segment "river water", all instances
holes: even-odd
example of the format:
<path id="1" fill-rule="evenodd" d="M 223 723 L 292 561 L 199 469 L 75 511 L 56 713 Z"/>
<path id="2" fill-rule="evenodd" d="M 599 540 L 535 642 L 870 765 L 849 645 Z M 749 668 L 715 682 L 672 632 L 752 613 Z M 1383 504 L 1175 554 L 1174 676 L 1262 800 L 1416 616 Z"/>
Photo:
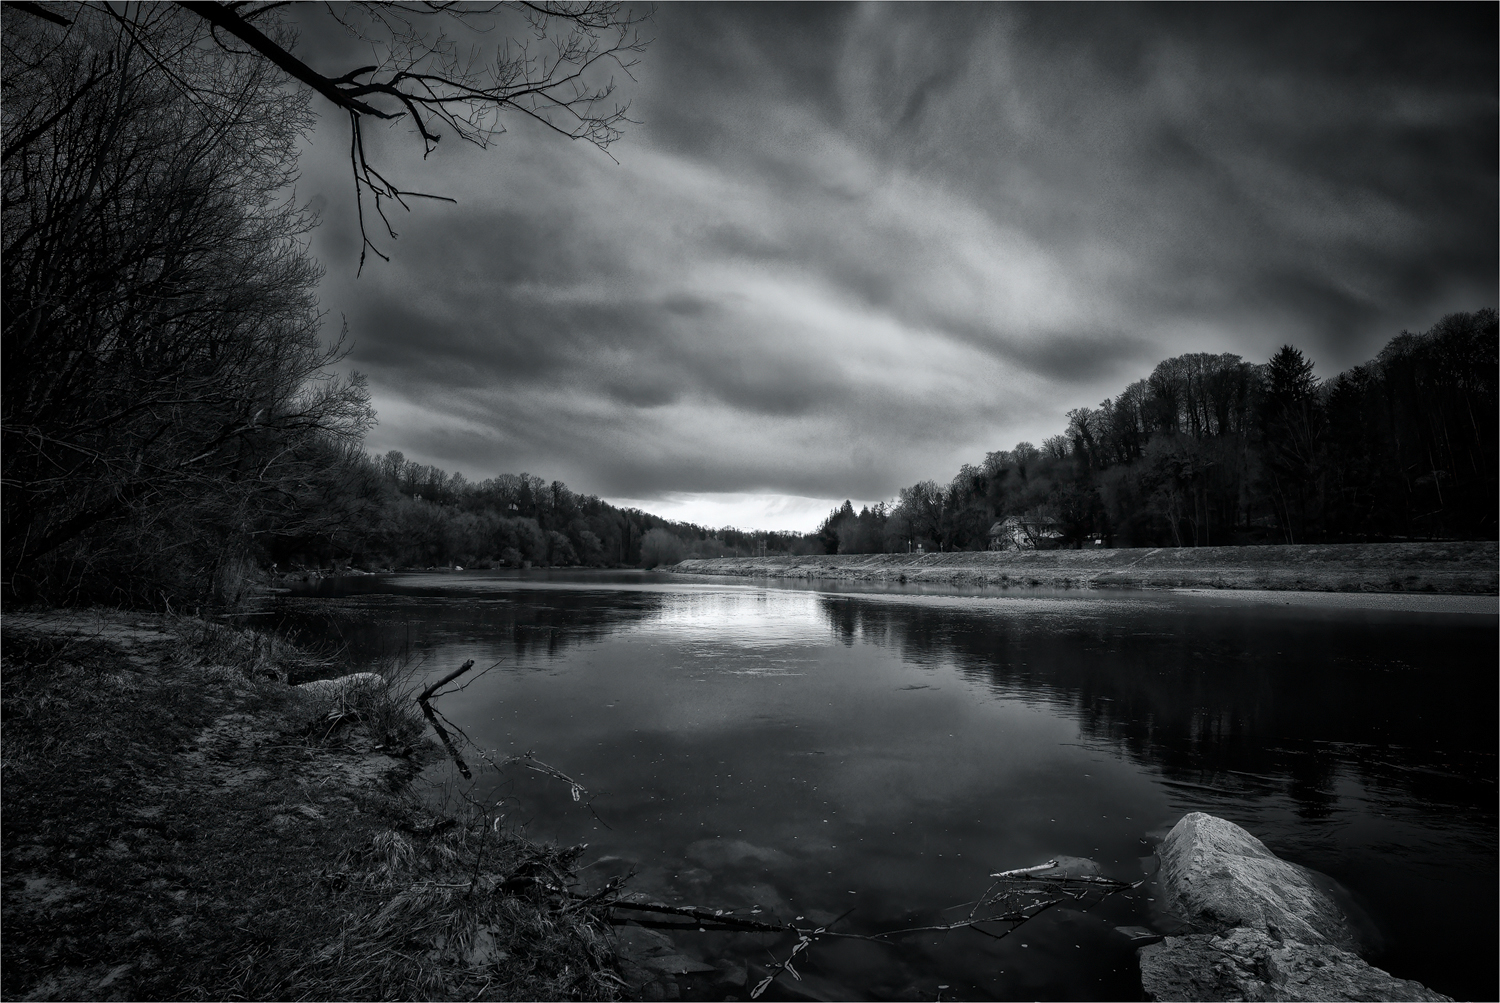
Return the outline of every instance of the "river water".
<path id="1" fill-rule="evenodd" d="M 1497 623 L 1494 598 L 1347 596 L 1280 593 L 954 590 L 693 578 L 650 573 L 529 571 L 373 576 L 317 582 L 271 602 L 257 618 L 305 641 L 341 645 L 361 665 L 406 653 L 434 677 L 471 658 L 492 669 L 440 707 L 480 745 L 506 754 L 530 751 L 588 788 L 593 813 L 562 784 L 518 769 L 480 782 L 535 839 L 589 843 L 592 879 L 634 868 L 630 887 L 665 900 L 825 922 L 848 912 L 838 928 L 867 933 L 942 920 L 984 891 L 990 873 L 1066 855 L 1094 858 L 1110 875 L 1134 881 L 1149 869 L 1153 844 L 1187 811 L 1211 811 L 1247 828 L 1281 856 L 1329 875 L 1347 888 L 1385 944 L 1375 963 L 1461 999 L 1497 997 Z M 828 998 L 1139 998 L 1132 948 L 1112 928 L 1155 921 L 1150 884 L 1088 910 L 1053 909 L 1003 940 L 965 931 L 908 937 L 891 946 L 822 940 L 809 951 L 793 990 Z M 761 964 L 786 956 L 791 940 L 770 935 L 676 933 L 683 955 Z"/>

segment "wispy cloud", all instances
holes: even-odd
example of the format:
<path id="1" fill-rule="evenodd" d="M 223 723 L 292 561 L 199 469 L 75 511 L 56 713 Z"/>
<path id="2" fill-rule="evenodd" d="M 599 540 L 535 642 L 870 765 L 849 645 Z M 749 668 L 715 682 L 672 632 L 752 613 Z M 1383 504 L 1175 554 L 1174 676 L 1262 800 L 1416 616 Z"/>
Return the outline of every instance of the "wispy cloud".
<path id="1" fill-rule="evenodd" d="M 1395 24 L 1311 10 L 1274 29 L 1185 9 L 861 6 L 850 8 L 665 7 L 635 95 L 642 124 L 606 157 L 520 126 L 490 152 L 445 148 L 425 164 L 412 161 L 410 137 L 390 133 L 380 145 L 394 170 L 460 202 L 424 205 L 399 221 L 394 261 L 353 278 L 352 224 L 338 123 L 328 123 L 309 145 L 303 195 L 324 195 L 330 207 L 315 244 L 329 267 L 323 304 L 347 317 L 357 343 L 352 363 L 370 374 L 383 421 L 370 440 L 476 476 L 526 468 L 588 491 L 637 500 L 725 497 L 878 498 L 918 478 L 947 476 L 961 460 L 1060 429 L 1066 409 L 1095 402 L 1182 350 L 1235 351 L 1257 360 L 1293 339 L 1331 372 L 1367 357 L 1403 326 L 1426 326 L 1441 312 L 1495 302 L 1495 55 L 1456 26 L 1424 18 Z M 1448 47 L 1445 69 L 1394 55 L 1424 32 Z"/>

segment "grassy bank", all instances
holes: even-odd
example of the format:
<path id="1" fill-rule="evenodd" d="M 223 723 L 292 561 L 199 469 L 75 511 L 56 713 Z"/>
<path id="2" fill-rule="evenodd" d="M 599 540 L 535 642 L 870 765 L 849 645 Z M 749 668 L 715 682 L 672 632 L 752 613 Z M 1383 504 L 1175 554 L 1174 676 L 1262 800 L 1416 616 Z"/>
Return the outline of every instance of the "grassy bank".
<path id="1" fill-rule="evenodd" d="M 1426 542 L 1406 543 L 1191 548 L 978 552 L 701 559 L 685 561 L 667 570 L 679 573 L 978 586 L 1081 588 L 1207 588 L 1341 592 L 1408 592 L 1494 595 L 1500 590 L 1496 542 Z"/>
<path id="2" fill-rule="evenodd" d="M 400 681 L 341 699 L 287 685 L 337 670 L 266 638 L 195 620 L 70 612 L 7 616 L 4 624 L 3 711 L 3 995 L 11 999 L 601 999 L 622 993 L 613 939 L 603 914 L 566 893 L 581 849 L 537 845 L 466 802 L 444 807 L 413 795 L 412 779 L 437 752 L 423 738 L 422 723 Z"/>

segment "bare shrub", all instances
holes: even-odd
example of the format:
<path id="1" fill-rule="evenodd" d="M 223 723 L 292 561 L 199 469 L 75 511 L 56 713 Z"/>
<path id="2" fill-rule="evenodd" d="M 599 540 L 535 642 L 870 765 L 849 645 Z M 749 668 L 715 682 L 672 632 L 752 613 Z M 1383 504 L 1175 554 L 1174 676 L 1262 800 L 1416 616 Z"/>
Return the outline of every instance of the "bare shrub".
<path id="1" fill-rule="evenodd" d="M 685 545 L 678 537 L 661 528 L 655 528 L 648 531 L 642 539 L 641 548 L 641 559 L 642 567 L 648 569 L 660 566 L 677 564 L 686 558 L 687 552 Z"/>

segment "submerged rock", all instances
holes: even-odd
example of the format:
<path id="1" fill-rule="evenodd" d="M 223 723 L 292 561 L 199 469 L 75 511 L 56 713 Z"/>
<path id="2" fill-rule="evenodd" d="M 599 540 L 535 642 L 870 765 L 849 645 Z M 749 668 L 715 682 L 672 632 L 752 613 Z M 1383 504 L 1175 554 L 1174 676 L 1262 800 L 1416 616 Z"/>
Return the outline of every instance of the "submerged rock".
<path id="1" fill-rule="evenodd" d="M 1204 813 L 1191 813 L 1178 822 L 1158 849 L 1159 881 L 1166 909 L 1195 932 L 1139 948 L 1143 990 L 1153 1000 L 1450 1000 L 1412 980 L 1400 980 L 1368 964 L 1355 953 L 1363 946 L 1348 915 L 1312 872 L 1277 857 L 1261 841 L 1232 822 Z"/>
<path id="2" fill-rule="evenodd" d="M 1104 868 L 1097 862 L 1088 858 L 1072 856 L 1057 856 L 1050 861 L 1051 866 L 1043 869 L 1026 869 L 1029 877 L 1038 879 L 1092 877 L 1102 876 Z"/>
<path id="3" fill-rule="evenodd" d="M 1134 925 L 1123 925 L 1113 927 L 1113 932 L 1125 938 L 1134 947 L 1140 947 L 1159 943 L 1164 939 L 1162 935 L 1142 926 Z"/>

